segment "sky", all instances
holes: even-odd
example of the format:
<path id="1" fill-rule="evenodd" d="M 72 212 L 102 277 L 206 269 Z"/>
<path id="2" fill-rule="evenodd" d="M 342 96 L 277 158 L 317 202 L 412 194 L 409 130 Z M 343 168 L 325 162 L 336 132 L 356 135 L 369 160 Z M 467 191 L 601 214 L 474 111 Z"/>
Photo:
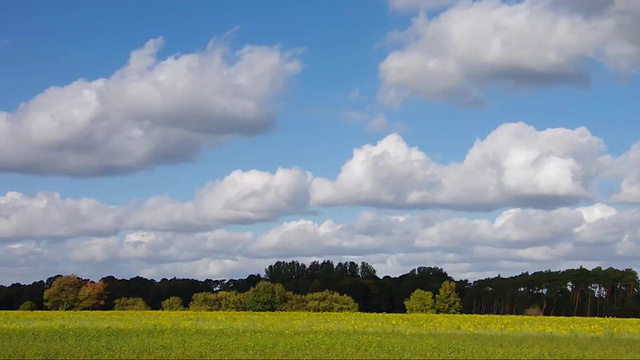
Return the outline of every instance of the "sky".
<path id="1" fill-rule="evenodd" d="M 639 269 L 640 255 L 640 2 L 632 0 L 494 0 L 248 1 L 46 1 L 10 0 L 0 5 L 0 284 L 27 283 L 58 274 L 72 274 L 96 280 L 104 276 L 162 278 L 239 278 L 258 272 L 278 260 L 368 261 L 380 275 L 399 275 L 419 266 L 439 266 L 456 278 L 474 279 L 525 272 L 596 266 Z"/>

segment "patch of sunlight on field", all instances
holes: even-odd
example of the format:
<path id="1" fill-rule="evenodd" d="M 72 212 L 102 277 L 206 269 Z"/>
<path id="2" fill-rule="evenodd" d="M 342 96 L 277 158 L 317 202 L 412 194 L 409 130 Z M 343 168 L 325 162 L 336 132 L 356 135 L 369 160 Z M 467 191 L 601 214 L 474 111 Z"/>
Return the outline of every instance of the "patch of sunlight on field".
<path id="1" fill-rule="evenodd" d="M 447 358 L 636 358 L 640 350 L 640 320 L 629 319 L 573 318 L 455 315 L 334 313 L 330 314 L 305 313 L 179 312 L 145 311 L 141 312 L 28 312 L 6 311 L 0 314 L 0 357 L 5 358 L 426 358 L 430 357 Z"/>

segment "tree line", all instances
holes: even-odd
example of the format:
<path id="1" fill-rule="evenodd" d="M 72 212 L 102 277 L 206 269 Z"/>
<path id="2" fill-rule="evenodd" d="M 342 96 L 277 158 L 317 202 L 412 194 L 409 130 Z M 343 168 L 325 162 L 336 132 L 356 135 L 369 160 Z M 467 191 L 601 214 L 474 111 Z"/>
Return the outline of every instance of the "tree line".
<path id="1" fill-rule="evenodd" d="M 206 310 L 241 310 L 264 311 L 281 310 L 304 311 L 350 311 L 398 313 L 411 312 L 457 312 L 477 314 L 618 317 L 640 317 L 640 295 L 638 291 L 638 275 L 633 269 L 595 268 L 590 270 L 585 268 L 551 271 L 527 272 L 511 277 L 498 276 L 474 281 L 455 280 L 439 267 L 419 267 L 397 277 L 385 276 L 380 279 L 374 267 L 367 263 L 325 261 L 313 261 L 309 265 L 295 261 L 279 261 L 267 267 L 263 274 L 252 274 L 240 279 L 203 280 L 171 278 L 158 281 L 141 277 L 118 279 L 112 276 L 104 277 L 96 282 L 78 278 L 73 281 L 79 308 L 107 310 L 141 307 L 156 310 L 172 307 Z M 63 276 L 57 275 L 46 280 L 23 285 L 19 283 L 0 287 L 0 310 L 12 310 L 20 308 L 45 309 L 49 308 L 70 309 L 69 302 L 45 303 L 45 291 L 51 293 L 54 283 Z M 261 287 L 269 287 L 280 301 L 259 301 L 255 291 Z M 95 298 L 102 291 L 104 296 Z"/>

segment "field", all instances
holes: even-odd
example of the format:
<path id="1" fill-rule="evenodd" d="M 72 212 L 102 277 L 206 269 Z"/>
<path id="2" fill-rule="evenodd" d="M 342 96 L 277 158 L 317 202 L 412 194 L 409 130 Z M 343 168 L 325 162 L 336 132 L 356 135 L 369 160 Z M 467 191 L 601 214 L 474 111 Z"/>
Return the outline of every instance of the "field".
<path id="1" fill-rule="evenodd" d="M 32 312 L 6 311 L 0 313 L 0 358 L 431 358 L 637 358 L 640 353 L 640 320 L 618 319 L 454 315 L 365 314 L 361 313 L 337 314 L 299 313 L 168 312 L 155 311 L 139 312 Z"/>

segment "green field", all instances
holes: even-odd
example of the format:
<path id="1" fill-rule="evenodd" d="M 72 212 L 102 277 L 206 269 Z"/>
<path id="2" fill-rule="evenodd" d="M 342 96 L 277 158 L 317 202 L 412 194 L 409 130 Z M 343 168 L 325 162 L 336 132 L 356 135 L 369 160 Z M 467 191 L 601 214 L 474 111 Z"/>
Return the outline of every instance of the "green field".
<path id="1" fill-rule="evenodd" d="M 559 358 L 638 358 L 640 354 L 640 320 L 622 319 L 531 317 L 459 315 L 426 315 L 343 313 L 339 314 L 299 313 L 181 312 L 148 311 L 144 312 L 30 312 L 0 311 L 0 358 L 430 358 Z"/>

